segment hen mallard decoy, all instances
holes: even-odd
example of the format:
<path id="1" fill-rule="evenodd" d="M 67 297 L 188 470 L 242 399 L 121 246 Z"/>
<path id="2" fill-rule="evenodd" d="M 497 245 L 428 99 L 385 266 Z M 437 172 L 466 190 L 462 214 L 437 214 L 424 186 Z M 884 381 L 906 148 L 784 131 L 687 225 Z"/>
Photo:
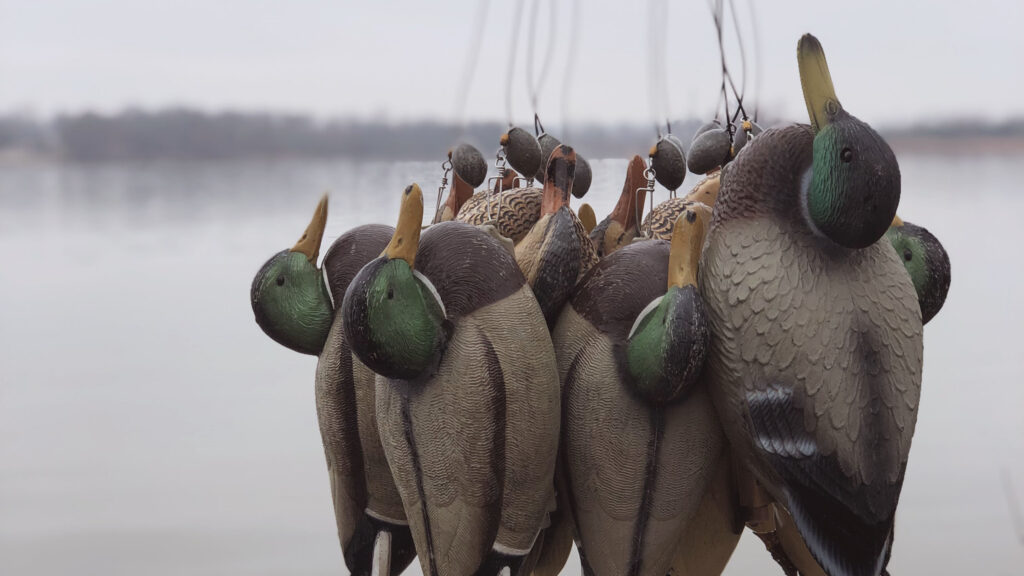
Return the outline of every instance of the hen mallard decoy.
<path id="1" fill-rule="evenodd" d="M 662 576 L 671 572 L 689 520 L 694 518 L 725 455 L 725 439 L 709 396 L 699 381 L 708 339 L 702 302 L 696 287 L 696 272 L 707 214 L 689 209 L 678 218 L 672 241 L 649 241 L 631 244 L 602 259 L 580 283 L 552 333 L 563 387 L 563 440 L 561 462 L 569 506 L 575 525 L 585 574 Z M 718 532 L 730 553 L 738 538 L 729 519 Z M 701 552 L 691 550 L 689 556 L 691 570 Z M 719 571 L 730 554 L 718 558 Z M 709 511 L 705 515 L 708 519 L 721 517 Z"/>
<path id="2" fill-rule="evenodd" d="M 897 216 L 886 234 L 911 277 L 919 301 L 923 324 L 927 324 L 943 306 L 950 286 L 951 274 L 949 257 L 939 240 L 925 228 L 904 221 Z"/>
<path id="3" fill-rule="evenodd" d="M 572 147 L 562 145 L 555 149 L 547 163 L 540 218 L 527 234 L 515 246 L 515 257 L 549 323 L 553 324 L 559 311 L 570 295 L 577 282 L 598 260 L 595 248 L 582 224 L 569 207 L 570 191 L 573 185 L 576 156 Z"/>
<path id="4" fill-rule="evenodd" d="M 878 576 L 889 558 L 893 522 L 916 420 L 922 369 L 921 314 L 914 288 L 899 258 L 888 242 L 880 242 L 896 212 L 900 194 L 900 170 L 892 150 L 875 131 L 845 111 L 836 97 L 821 45 L 809 34 L 798 42 L 798 59 L 804 94 L 812 124 L 765 131 L 731 165 L 722 184 L 699 271 L 699 286 L 707 308 L 712 337 L 706 373 L 714 402 L 735 455 L 765 489 L 787 511 L 816 561 L 832 576 Z"/>
<path id="5" fill-rule="evenodd" d="M 316 265 L 327 216 L 327 196 L 322 197 L 309 227 L 295 246 L 272 257 L 258 272 L 252 284 L 251 302 L 258 325 L 275 341 L 298 352 L 319 356 L 315 382 L 316 407 L 329 475 L 339 539 L 348 570 L 354 575 L 398 574 L 412 562 L 415 552 L 402 504 L 377 433 L 374 384 L 375 375 L 353 355 L 345 338 L 340 314 L 335 314 L 335 304 L 340 304 L 350 281 L 361 267 L 381 253 L 393 233 L 389 226 L 371 225 L 357 227 L 337 238 L 325 254 L 322 271 Z"/>
<path id="6" fill-rule="evenodd" d="M 516 574 L 541 529 L 545 515 L 553 506 L 553 476 L 558 437 L 559 387 L 552 344 L 543 315 L 512 254 L 504 243 L 486 230 L 455 221 L 433 225 L 420 235 L 423 206 L 420 188 L 412 184 L 403 194 L 398 225 L 383 254 L 366 265 L 352 281 L 342 303 L 345 334 L 356 356 L 377 374 L 377 416 L 381 440 L 403 501 L 424 575 Z"/>
<path id="7" fill-rule="evenodd" d="M 450 221 L 454 219 L 463 204 L 473 196 L 475 188 L 481 185 L 486 178 L 487 166 L 481 153 L 473 146 L 463 143 L 448 151 L 448 157 L 452 167 L 452 185 L 447 198 L 434 218 L 434 222 Z"/>
<path id="8" fill-rule="evenodd" d="M 507 189 L 505 187 L 501 193 L 482 191 L 475 194 L 465 202 L 454 220 L 477 226 L 487 224 L 493 225 L 499 233 L 517 243 L 523 239 L 541 217 L 543 190 L 539 188 L 529 187 Z"/>
<path id="9" fill-rule="evenodd" d="M 645 194 L 637 191 L 646 185 L 646 179 L 644 175 L 646 166 L 641 157 L 637 154 L 629 163 L 625 180 L 619 200 L 610 215 L 600 222 L 589 232 L 589 236 L 595 247 L 599 259 L 609 255 L 623 246 L 628 245 L 638 234 L 638 217 L 642 214 Z"/>

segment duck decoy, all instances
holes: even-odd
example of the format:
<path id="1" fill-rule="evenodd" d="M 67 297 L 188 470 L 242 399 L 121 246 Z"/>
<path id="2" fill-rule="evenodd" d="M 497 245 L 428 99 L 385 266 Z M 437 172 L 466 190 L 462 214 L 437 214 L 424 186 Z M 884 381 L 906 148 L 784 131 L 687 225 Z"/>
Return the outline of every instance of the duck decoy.
<path id="1" fill-rule="evenodd" d="M 326 457 L 338 535 L 347 569 L 354 575 L 399 574 L 412 562 L 415 552 L 403 507 L 377 433 L 374 385 L 375 375 L 352 354 L 342 328 L 341 314 L 335 314 L 335 304 L 340 304 L 348 285 L 359 269 L 383 251 L 393 233 L 389 226 L 373 225 L 359 226 L 337 238 L 325 254 L 322 270 L 316 266 L 327 217 L 327 195 L 320 201 L 309 227 L 295 246 L 273 256 L 258 272 L 252 284 L 251 301 L 257 324 L 275 341 L 297 352 L 319 356 L 315 380 L 315 394 L 318 420 Z"/>
<path id="2" fill-rule="evenodd" d="M 563 442 L 561 455 L 569 506 L 577 531 L 577 542 L 587 575 L 663 576 L 670 572 L 689 520 L 694 518 L 725 453 L 725 441 L 718 418 L 700 377 L 709 337 L 696 281 L 697 267 L 707 215 L 689 209 L 678 218 L 672 240 L 633 243 L 600 260 L 581 282 L 557 321 L 553 335 L 563 389 Z M 734 546 L 739 537 L 730 524 L 723 537 Z M 708 512 L 709 519 L 721 516 Z"/>
<path id="3" fill-rule="evenodd" d="M 805 35 L 798 43 L 798 64 L 811 124 L 764 131 L 732 163 L 724 176 L 699 270 L 699 287 L 705 303 L 712 335 L 706 373 L 709 388 L 736 458 L 787 512 L 817 563 L 831 576 L 878 576 L 887 563 L 895 514 L 917 416 L 922 366 L 922 317 L 913 285 L 890 243 L 879 242 L 895 215 L 900 195 L 900 174 L 895 155 L 879 134 L 844 110 L 836 96 L 821 45 L 812 35 Z"/>
<path id="4" fill-rule="evenodd" d="M 681 141 L 674 135 L 670 133 L 663 136 L 650 148 L 649 155 L 651 162 L 651 166 L 655 173 L 655 179 L 666 188 L 672 191 L 677 190 L 684 180 L 687 172 L 687 162 Z"/>
<path id="5" fill-rule="evenodd" d="M 473 196 L 475 188 L 481 185 L 486 180 L 487 165 L 481 153 L 471 145 L 463 143 L 448 151 L 448 159 L 451 164 L 453 176 L 451 189 L 444 203 L 435 217 L 433 222 L 439 222 L 453 220 L 460 210 L 462 205 Z"/>
<path id="6" fill-rule="evenodd" d="M 534 293 L 547 321 L 553 323 L 559 311 L 570 295 L 577 282 L 598 260 L 595 248 L 582 224 L 569 207 L 569 196 L 573 183 L 577 157 L 574 150 L 568 146 L 562 145 L 554 150 L 548 160 L 542 197 L 540 217 L 531 229 L 515 246 L 515 258 Z"/>
<path id="7" fill-rule="evenodd" d="M 943 306 L 950 286 L 951 278 L 950 260 L 946 251 L 937 238 L 925 228 L 904 221 L 896 216 L 886 234 L 909 274 L 918 297 L 923 323 L 927 324 Z"/>
<path id="8" fill-rule="evenodd" d="M 553 348 L 544 318 L 509 248 L 489 231 L 457 221 L 433 225 L 420 234 L 423 206 L 422 192 L 415 183 L 404 190 L 397 227 L 384 252 L 361 269 L 347 289 L 342 305 L 345 334 L 356 356 L 378 375 L 376 383 L 378 426 L 381 440 L 400 492 L 424 575 L 518 574 L 554 502 L 553 476 L 558 438 L 559 388 Z"/>
<path id="9" fill-rule="evenodd" d="M 629 163 L 625 180 L 619 199 L 611 214 L 589 232 L 589 236 L 594 245 L 598 257 L 602 258 L 627 245 L 638 235 L 638 221 L 643 209 L 645 195 L 642 190 L 646 184 L 645 170 L 646 166 L 641 157 L 637 154 Z"/>

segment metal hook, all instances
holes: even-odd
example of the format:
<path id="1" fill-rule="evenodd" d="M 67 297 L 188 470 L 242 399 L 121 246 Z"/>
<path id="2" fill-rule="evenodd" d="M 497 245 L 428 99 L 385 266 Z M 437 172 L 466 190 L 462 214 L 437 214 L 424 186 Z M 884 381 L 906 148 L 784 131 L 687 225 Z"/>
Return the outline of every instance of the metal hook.
<path id="1" fill-rule="evenodd" d="M 496 176 L 492 177 L 487 180 L 487 189 L 485 192 L 487 200 L 487 213 L 488 219 L 491 219 L 492 209 L 492 196 L 495 191 L 499 197 L 499 217 L 500 215 L 500 202 L 503 191 L 503 182 L 506 172 L 506 167 L 505 150 L 503 146 L 498 149 L 495 159 Z M 497 181 L 496 191 L 494 189 L 492 185 L 493 181 Z"/>
<path id="2" fill-rule="evenodd" d="M 655 188 L 655 171 L 653 167 L 653 163 L 649 161 L 648 167 L 645 170 L 643 175 L 647 181 L 645 186 L 636 189 L 635 194 L 640 195 L 646 193 L 650 194 L 651 211 L 653 211 L 653 195 Z M 639 202 L 635 202 L 635 215 L 636 227 L 638 231 L 642 230 L 641 208 Z"/>
<path id="3" fill-rule="evenodd" d="M 450 159 L 446 159 L 441 166 L 444 171 L 442 178 L 441 184 L 438 189 L 435 212 L 435 214 L 431 222 L 431 225 L 437 223 L 440 213 L 441 199 L 443 196 L 448 184 L 448 174 L 452 171 L 453 167 Z"/>

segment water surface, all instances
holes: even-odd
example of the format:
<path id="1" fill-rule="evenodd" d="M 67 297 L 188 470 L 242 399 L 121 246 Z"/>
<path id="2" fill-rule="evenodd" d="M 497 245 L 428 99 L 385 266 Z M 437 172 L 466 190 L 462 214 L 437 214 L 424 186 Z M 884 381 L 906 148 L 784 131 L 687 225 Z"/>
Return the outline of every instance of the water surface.
<path id="1" fill-rule="evenodd" d="M 253 321 L 247 295 L 253 274 L 271 254 L 294 243 L 305 228 L 320 192 L 331 191 L 327 241 L 359 223 L 394 223 L 401 189 L 418 180 L 430 204 L 441 173 L 434 163 L 362 164 L 339 161 L 208 164 L 41 165 L 0 168 L 0 465 L 0 574 L 275 575 L 345 573 L 336 539 L 313 399 L 314 358 L 291 352 L 265 337 Z M 960 159 L 913 156 L 901 158 L 904 187 L 900 215 L 935 232 L 951 255 L 954 280 L 946 307 L 926 329 L 926 359 L 920 416 L 898 517 L 892 574 L 1019 574 L 1024 552 L 1013 530 L 1000 474 L 1005 469 L 1024 500 L 1024 393 L 1020 344 L 1024 307 L 1021 299 L 1024 196 L 1019 192 L 1020 157 Z M 588 199 L 603 218 L 621 191 L 625 160 L 594 162 L 595 181 Z M 745 535 L 726 574 L 780 574 L 755 537 Z"/>

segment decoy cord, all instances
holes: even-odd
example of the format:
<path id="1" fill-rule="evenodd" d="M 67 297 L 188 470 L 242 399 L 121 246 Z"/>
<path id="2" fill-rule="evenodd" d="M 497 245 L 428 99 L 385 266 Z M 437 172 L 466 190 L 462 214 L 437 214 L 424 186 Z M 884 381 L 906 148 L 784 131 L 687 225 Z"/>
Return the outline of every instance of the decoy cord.
<path id="1" fill-rule="evenodd" d="M 513 124 L 512 88 L 516 57 L 517 46 L 524 0 L 518 0 L 512 30 L 508 63 L 506 74 L 506 87 L 505 102 L 507 122 L 510 128 Z"/>
<path id="2" fill-rule="evenodd" d="M 473 32 L 461 75 L 460 81 L 456 86 L 457 92 L 455 102 L 454 114 L 457 120 L 458 132 L 457 138 L 464 136 L 467 122 L 466 103 L 477 65 L 487 15 L 489 8 L 490 0 L 482 0 L 477 4 L 478 8 Z"/>
<path id="3" fill-rule="evenodd" d="M 548 38 L 542 66 L 538 78 L 534 74 L 534 60 L 535 34 L 538 27 L 538 17 L 540 0 L 534 0 L 531 7 L 531 24 L 529 29 L 526 59 L 526 67 L 527 87 L 531 105 L 535 120 L 535 131 L 538 123 L 538 107 L 539 93 L 544 84 L 546 78 L 549 71 L 557 35 L 553 33 L 552 28 L 557 19 L 556 3 L 552 0 L 549 1 L 550 11 Z"/>
<path id="4" fill-rule="evenodd" d="M 578 31 L 582 26 L 581 0 L 573 0 L 572 7 L 572 17 L 569 21 L 573 23 L 570 30 L 568 52 L 565 72 L 562 77 L 563 78 L 561 94 L 561 132 L 567 141 L 571 141 L 569 134 L 569 107 L 571 78 L 574 71 L 579 37 Z"/>

